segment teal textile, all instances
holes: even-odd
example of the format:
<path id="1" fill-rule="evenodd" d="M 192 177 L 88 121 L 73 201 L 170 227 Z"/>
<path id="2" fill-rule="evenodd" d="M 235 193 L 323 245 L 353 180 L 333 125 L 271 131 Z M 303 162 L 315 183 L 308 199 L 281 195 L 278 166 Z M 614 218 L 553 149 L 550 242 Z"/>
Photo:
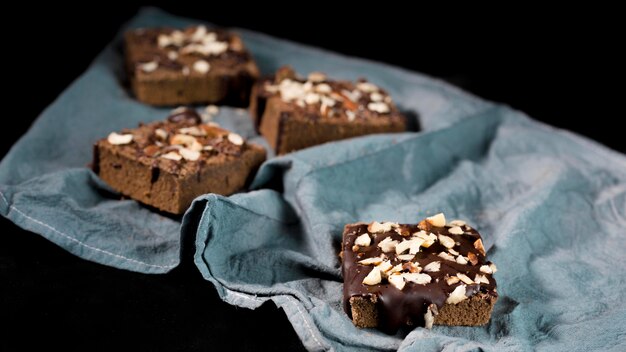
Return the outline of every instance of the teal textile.
<path id="1" fill-rule="evenodd" d="M 265 162 L 252 184 L 253 191 L 226 197 L 207 195 L 198 198 L 182 220 L 158 215 L 130 200 L 121 200 L 84 166 L 90 162 L 92 142 L 114 130 L 165 117 L 167 110 L 151 108 L 133 100 L 119 82 L 121 63 L 118 37 L 95 61 L 90 68 L 46 110 L 0 164 L 0 212 L 20 226 L 40 234 L 82 258 L 124 269 L 149 273 L 164 273 L 180 263 L 181 236 L 196 236 L 195 264 L 227 303 L 254 309 L 270 299 L 283 309 L 308 350 L 413 350 L 417 351 L 532 350 L 626 350 L 626 157 L 578 136 L 543 125 L 507 107 L 486 102 L 432 78 L 377 63 L 347 57 L 241 30 L 244 39 L 265 73 L 287 63 L 302 72 L 319 70 L 344 79 L 365 76 L 389 90 L 404 110 L 418 114 L 423 132 L 372 136 L 315 147 Z M 452 327 L 416 328 L 407 335 L 390 336 L 371 329 L 355 329 L 341 308 L 341 280 L 338 254 L 343 224 L 350 222 L 380 220 L 411 222 L 438 212 L 467 221 L 481 231 L 489 257 L 498 265 L 497 281 L 500 297 L 490 323 L 484 327 Z M 217 121 L 258 142 L 245 112 L 222 107 Z M 147 8 L 130 23 L 131 27 L 162 25 L 182 26 L 193 22 Z"/>

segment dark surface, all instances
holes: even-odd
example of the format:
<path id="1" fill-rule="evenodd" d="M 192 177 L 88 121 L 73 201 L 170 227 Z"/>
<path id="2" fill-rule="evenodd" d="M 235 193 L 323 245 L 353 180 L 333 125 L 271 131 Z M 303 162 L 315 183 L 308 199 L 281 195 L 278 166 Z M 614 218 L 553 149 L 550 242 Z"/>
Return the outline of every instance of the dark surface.
<path id="1" fill-rule="evenodd" d="M 246 15 L 240 12 L 241 4 L 226 5 L 222 9 L 212 3 L 191 7 L 163 5 L 166 10 L 224 25 L 244 27 L 345 53 L 388 62 L 439 77 L 485 98 L 506 103 L 540 120 L 584 134 L 616 150 L 626 152 L 625 133 L 617 126 L 624 114 L 617 104 L 624 100 L 622 96 L 623 73 L 617 63 L 626 62 L 618 50 L 624 38 L 618 38 L 618 23 L 609 10 L 600 13 L 588 8 L 560 10 L 556 12 L 515 9 L 491 16 L 486 12 L 471 15 L 463 8 L 460 15 L 450 16 L 450 9 L 440 12 L 371 8 L 364 6 L 344 13 L 323 5 L 311 12 L 298 10 L 298 16 L 285 16 L 276 11 L 259 16 L 256 9 L 246 8 Z M 0 335 L 0 350 L 13 350 L 18 342 L 21 350 L 36 346 L 110 350 L 137 348 L 141 350 L 297 350 L 303 348 L 283 312 L 268 304 L 255 311 L 235 308 L 220 301 L 215 291 L 189 262 L 167 275 L 143 275 L 110 268 L 81 260 L 38 236 L 20 229 L 5 219 L 0 217 L 0 313 L 7 325 Z M 1 158 L 40 112 L 73 80 L 86 69 L 89 63 L 113 37 L 121 25 L 135 13 L 138 5 L 127 1 L 125 7 L 94 3 L 74 5 L 70 11 L 56 7 L 32 9 L 11 10 L 11 16 L 21 21 L 20 29 L 34 34 L 5 35 L 5 47 L 15 51 L 5 68 L 6 86 L 14 90 L 5 106 L 19 108 L 19 114 L 5 114 L 4 137 L 0 143 Z M 18 339 L 25 332 L 30 338 Z"/>

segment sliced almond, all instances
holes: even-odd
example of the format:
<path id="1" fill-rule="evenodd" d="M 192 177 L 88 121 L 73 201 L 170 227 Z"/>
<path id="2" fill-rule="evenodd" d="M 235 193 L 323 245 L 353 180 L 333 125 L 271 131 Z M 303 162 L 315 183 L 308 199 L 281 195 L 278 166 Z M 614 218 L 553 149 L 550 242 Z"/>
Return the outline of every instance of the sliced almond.
<path id="1" fill-rule="evenodd" d="M 469 261 L 470 261 L 472 265 L 476 265 L 478 264 L 478 260 L 477 255 L 472 252 L 468 252 L 467 256 Z"/>
<path id="2" fill-rule="evenodd" d="M 403 269 L 403 264 L 398 264 L 393 267 L 393 268 L 389 270 L 389 273 L 401 272 Z"/>
<path id="3" fill-rule="evenodd" d="M 189 135 L 181 134 L 176 134 L 172 138 L 171 137 L 170 144 L 175 145 L 181 145 L 187 148 L 195 151 L 199 151 L 202 150 L 203 145 L 199 143 L 195 137 Z"/>
<path id="4" fill-rule="evenodd" d="M 383 101 L 383 95 L 378 92 L 374 92 L 370 94 L 370 97 L 371 101 L 375 102 L 379 102 Z"/>
<path id="5" fill-rule="evenodd" d="M 379 245 L 377 246 L 381 248 L 383 252 L 391 252 L 395 250 L 396 246 L 399 242 L 395 240 L 392 240 L 389 236 L 377 244 Z"/>
<path id="6" fill-rule="evenodd" d="M 458 264 L 465 265 L 468 263 L 468 260 L 464 257 L 462 255 L 459 255 L 456 257 L 456 261 Z"/>
<path id="7" fill-rule="evenodd" d="M 425 314 L 424 313 L 425 328 L 428 329 L 432 329 L 435 320 L 435 316 L 438 315 L 438 309 L 436 305 L 434 304 L 430 304 Z"/>
<path id="8" fill-rule="evenodd" d="M 319 94 L 318 94 L 310 92 L 308 94 L 307 92 L 304 98 L 304 102 L 309 105 L 316 104 L 320 102 L 320 98 Z"/>
<path id="9" fill-rule="evenodd" d="M 422 268 L 417 264 L 413 262 L 407 262 L 409 263 L 405 263 L 402 265 L 402 269 L 405 270 L 409 271 L 411 273 L 418 273 L 422 271 Z"/>
<path id="10" fill-rule="evenodd" d="M 393 267 L 389 260 L 385 260 L 376 266 L 385 277 L 387 273 Z"/>
<path id="11" fill-rule="evenodd" d="M 451 255 L 445 252 L 441 252 L 437 255 L 440 257 L 446 260 L 455 262 L 456 261 L 454 257 Z"/>
<path id="12" fill-rule="evenodd" d="M 411 241 L 404 239 L 398 244 L 397 244 L 395 248 L 396 254 L 400 255 L 401 254 L 409 249 L 411 245 Z"/>
<path id="13" fill-rule="evenodd" d="M 401 274 L 407 282 L 411 282 L 424 285 L 431 282 L 432 279 L 430 275 L 426 274 L 418 273 L 405 273 Z"/>
<path id="14" fill-rule="evenodd" d="M 399 290 L 402 290 L 405 286 L 406 283 L 403 276 L 400 274 L 395 273 L 391 275 L 386 279 L 389 281 L 390 285 L 391 284 Z"/>
<path id="15" fill-rule="evenodd" d="M 474 282 L 473 280 L 466 275 L 462 273 L 457 273 L 456 276 L 462 281 L 467 284 L 473 284 Z"/>
<path id="16" fill-rule="evenodd" d="M 430 217 L 426 217 L 426 221 L 433 226 L 437 227 L 441 227 L 445 226 L 446 222 L 446 221 L 445 217 L 443 213 L 439 213 L 435 215 Z"/>
<path id="17" fill-rule="evenodd" d="M 466 222 L 462 220 L 454 220 L 450 221 L 449 225 L 454 226 L 462 226 L 466 225 Z"/>
<path id="18" fill-rule="evenodd" d="M 458 285 L 450 294 L 446 300 L 447 305 L 448 304 L 457 304 L 467 298 L 465 294 L 466 294 L 466 286 L 464 285 Z"/>
<path id="19" fill-rule="evenodd" d="M 458 277 L 454 276 L 451 276 L 447 278 L 446 281 L 448 285 L 452 285 L 457 283 L 461 281 L 460 280 Z"/>
<path id="20" fill-rule="evenodd" d="M 155 71 L 158 67 L 158 63 L 155 61 L 149 61 L 151 62 L 144 63 L 139 65 L 139 67 L 143 72 L 148 73 Z"/>
<path id="21" fill-rule="evenodd" d="M 163 140 L 166 140 L 168 136 L 168 133 L 164 130 L 159 128 L 155 130 L 155 135 L 159 138 Z"/>
<path id="22" fill-rule="evenodd" d="M 375 285 L 380 283 L 382 279 L 381 273 L 379 268 L 375 267 L 374 267 L 370 273 L 363 279 L 363 284 L 370 285 Z"/>
<path id="23" fill-rule="evenodd" d="M 358 263 L 362 265 L 376 265 L 380 264 L 383 260 L 382 258 L 378 257 L 370 257 L 372 258 L 367 258 L 359 261 Z"/>
<path id="24" fill-rule="evenodd" d="M 492 270 L 492 273 L 496 273 L 497 272 L 497 268 L 495 264 L 494 263 L 490 263 L 489 265 Z"/>
<path id="25" fill-rule="evenodd" d="M 371 239 L 369 235 L 370 234 L 364 233 L 356 238 L 354 242 L 357 245 L 366 247 L 370 245 L 371 243 Z"/>
<path id="26" fill-rule="evenodd" d="M 239 135 L 235 133 L 229 133 L 227 138 L 229 141 L 230 142 L 235 145 L 240 146 L 244 144 L 244 142 L 243 138 Z"/>
<path id="27" fill-rule="evenodd" d="M 451 248 L 450 249 L 449 247 L 448 252 L 451 254 L 455 256 L 458 256 L 460 253 L 455 250 Z"/>
<path id="28" fill-rule="evenodd" d="M 465 232 L 459 226 L 455 226 L 450 228 L 449 227 L 448 231 L 450 234 L 461 235 Z"/>
<path id="29" fill-rule="evenodd" d="M 368 109 L 374 112 L 376 112 L 380 114 L 385 114 L 390 112 L 390 110 L 389 105 L 383 102 L 372 102 L 367 105 Z"/>
<path id="30" fill-rule="evenodd" d="M 185 159 L 189 161 L 194 161 L 198 160 L 200 156 L 200 152 L 186 148 L 182 148 L 178 150 L 179 154 Z"/>
<path id="31" fill-rule="evenodd" d="M 364 92 L 368 93 L 378 91 L 379 88 L 375 85 L 371 83 L 367 82 L 360 82 L 356 84 L 356 88 Z"/>
<path id="32" fill-rule="evenodd" d="M 317 83 L 318 82 L 322 82 L 326 80 L 327 78 L 327 77 L 324 73 L 318 72 L 311 72 L 308 76 L 308 81 Z"/>
<path id="33" fill-rule="evenodd" d="M 197 60 L 199 61 L 194 62 L 192 66 L 193 70 L 199 73 L 204 74 L 208 73 L 210 69 L 210 63 L 204 60 Z"/>
<path id="34" fill-rule="evenodd" d="M 356 115 L 353 111 L 347 110 L 345 112 L 349 122 L 355 121 Z"/>
<path id="35" fill-rule="evenodd" d="M 490 266 L 488 265 L 482 265 L 479 270 L 484 273 L 489 274 L 493 274 L 493 272 Z"/>
<path id="36" fill-rule="evenodd" d="M 163 158 L 176 161 L 180 161 L 182 158 L 182 156 L 181 155 L 177 153 L 172 151 L 162 155 L 160 156 Z"/>
<path id="37" fill-rule="evenodd" d="M 425 248 L 429 248 L 437 239 L 436 235 L 432 233 L 428 233 L 428 234 L 424 231 L 420 231 L 414 234 L 414 236 L 415 236 L 424 240 L 424 242 L 420 245 Z"/>
<path id="38" fill-rule="evenodd" d="M 113 145 L 123 145 L 131 143 L 133 140 L 133 135 L 131 134 L 120 134 L 113 132 L 112 131 L 107 138 L 108 143 L 112 144 Z"/>
<path id="39" fill-rule="evenodd" d="M 423 270 L 426 272 L 439 272 L 440 270 L 441 263 L 438 261 L 433 261 L 425 266 Z"/>
<path id="40" fill-rule="evenodd" d="M 484 256 L 486 255 L 484 247 L 481 239 L 479 239 L 474 242 L 474 247 Z"/>
<path id="41" fill-rule="evenodd" d="M 485 275 L 477 274 L 476 275 L 474 280 L 476 283 L 480 283 L 489 284 L 489 281 Z"/>
<path id="42" fill-rule="evenodd" d="M 440 234 L 438 237 L 439 241 L 444 247 L 449 248 L 453 248 L 455 245 L 455 241 L 451 238 L 447 236 L 443 235 Z"/>
<path id="43" fill-rule="evenodd" d="M 387 232 L 391 231 L 391 229 L 398 226 L 398 224 L 392 222 L 388 222 L 380 223 L 376 221 L 375 221 L 368 225 L 368 231 L 371 233 L 380 233 Z"/>
<path id="44" fill-rule="evenodd" d="M 178 129 L 178 133 L 185 134 L 195 136 L 206 136 L 206 132 L 203 130 L 196 126 L 192 126 L 190 127 L 186 127 Z"/>
<path id="45" fill-rule="evenodd" d="M 415 257 L 415 255 L 409 254 L 405 254 L 403 255 L 398 255 L 397 258 L 403 261 L 410 261 L 414 259 Z"/>

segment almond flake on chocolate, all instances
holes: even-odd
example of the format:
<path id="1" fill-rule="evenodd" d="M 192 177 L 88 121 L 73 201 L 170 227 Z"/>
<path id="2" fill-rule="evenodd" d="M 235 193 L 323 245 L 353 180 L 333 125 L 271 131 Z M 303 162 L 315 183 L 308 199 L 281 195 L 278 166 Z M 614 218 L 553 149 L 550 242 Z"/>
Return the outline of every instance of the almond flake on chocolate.
<path id="1" fill-rule="evenodd" d="M 466 286 L 464 285 L 460 285 L 456 287 L 454 291 L 452 291 L 446 300 L 446 303 L 451 304 L 457 304 L 466 299 Z"/>
<path id="2" fill-rule="evenodd" d="M 362 283 L 368 285 L 375 285 L 380 283 L 382 279 L 381 272 L 379 271 L 381 270 L 376 267 L 374 267 L 370 273 L 363 279 Z"/>
<path id="3" fill-rule="evenodd" d="M 345 112 L 349 122 L 355 121 L 356 115 L 353 111 L 347 110 Z"/>
<path id="4" fill-rule="evenodd" d="M 476 275 L 474 280 L 476 283 L 480 283 L 489 284 L 489 281 L 485 275 L 477 274 Z"/>
<path id="5" fill-rule="evenodd" d="M 486 253 L 481 239 L 479 238 L 474 242 L 474 246 L 484 257 L 486 254 Z"/>
<path id="6" fill-rule="evenodd" d="M 448 252 L 451 254 L 455 256 L 459 256 L 457 255 L 461 254 L 452 248 L 450 248 L 449 247 Z"/>
<path id="7" fill-rule="evenodd" d="M 363 246 L 369 246 L 371 243 L 371 239 L 369 235 L 370 234 L 365 233 L 357 237 L 354 242 L 356 245 Z"/>
<path id="8" fill-rule="evenodd" d="M 399 225 L 397 223 L 389 222 L 380 223 L 376 221 L 375 221 L 368 225 L 368 231 L 372 233 L 380 233 L 387 232 L 391 231 L 391 229 L 396 227 Z"/>
<path id="9" fill-rule="evenodd" d="M 456 261 L 458 264 L 465 265 L 468 263 L 467 259 L 461 255 L 459 255 L 456 257 Z"/>
<path id="10" fill-rule="evenodd" d="M 478 259 L 476 255 L 472 252 L 468 252 L 467 257 L 471 264 L 474 265 L 478 264 Z"/>
<path id="11" fill-rule="evenodd" d="M 437 214 L 426 218 L 426 221 L 430 224 L 435 227 L 444 227 L 446 223 L 445 215 L 443 213 L 439 213 Z"/>
<path id="12" fill-rule="evenodd" d="M 400 274 L 395 273 L 393 274 L 388 276 L 388 279 L 387 277 L 388 282 L 399 290 L 401 290 L 405 287 L 406 283 L 402 275 Z"/>
<path id="13" fill-rule="evenodd" d="M 424 285 L 430 283 L 432 279 L 430 275 L 426 274 L 418 273 L 404 273 L 402 274 L 401 274 L 406 281 Z"/>
<path id="14" fill-rule="evenodd" d="M 497 268 L 495 264 L 494 263 L 490 263 L 489 265 L 490 269 L 491 267 L 492 273 L 496 273 L 497 272 Z"/>
<path id="15" fill-rule="evenodd" d="M 433 323 L 434 325 L 435 316 L 438 315 L 438 309 L 435 303 L 429 305 L 425 314 L 424 313 L 425 328 L 428 329 L 432 329 Z"/>
<path id="16" fill-rule="evenodd" d="M 457 273 L 456 276 L 462 281 L 466 284 L 474 284 L 474 281 L 471 279 L 466 275 L 462 273 Z"/>
<path id="17" fill-rule="evenodd" d="M 482 265 L 479 270 L 484 273 L 489 274 L 493 274 L 493 272 L 490 266 L 488 265 Z"/>
<path id="18" fill-rule="evenodd" d="M 443 235 L 440 234 L 438 237 L 439 241 L 444 247 L 449 248 L 453 248 L 455 245 L 455 241 L 451 238 L 447 236 Z"/>
<path id="19" fill-rule="evenodd" d="M 386 277 L 387 276 L 387 272 L 393 267 L 389 260 L 384 260 L 376 266 L 380 271 L 382 275 Z"/>
<path id="20" fill-rule="evenodd" d="M 450 234 L 458 235 L 461 235 L 465 232 L 459 226 L 456 226 L 449 228 L 448 231 Z"/>
<path id="21" fill-rule="evenodd" d="M 460 282 L 460 279 L 458 277 L 454 276 L 451 276 L 446 279 L 446 283 L 450 286 L 459 282 Z"/>
<path id="22" fill-rule="evenodd" d="M 439 272 L 441 264 L 439 261 L 433 261 L 425 266 L 423 269 L 426 272 Z"/>
<path id="23" fill-rule="evenodd" d="M 451 255 L 445 252 L 441 252 L 437 255 L 440 257 L 446 260 L 455 262 L 455 258 Z"/>
<path id="24" fill-rule="evenodd" d="M 390 237 L 386 237 L 385 239 L 381 241 L 378 245 L 382 250 L 384 252 L 390 252 L 394 251 L 396 246 L 398 243 L 398 241 L 394 240 L 393 241 Z"/>
<path id="25" fill-rule="evenodd" d="M 370 257 L 372 258 L 367 258 L 359 261 L 358 263 L 362 265 L 376 265 L 380 264 L 383 260 L 382 258 L 378 257 Z"/>
<path id="26" fill-rule="evenodd" d="M 397 258 L 401 260 L 402 261 L 410 261 L 414 259 L 415 257 L 415 255 L 411 254 L 405 254 L 401 255 L 397 255 Z"/>

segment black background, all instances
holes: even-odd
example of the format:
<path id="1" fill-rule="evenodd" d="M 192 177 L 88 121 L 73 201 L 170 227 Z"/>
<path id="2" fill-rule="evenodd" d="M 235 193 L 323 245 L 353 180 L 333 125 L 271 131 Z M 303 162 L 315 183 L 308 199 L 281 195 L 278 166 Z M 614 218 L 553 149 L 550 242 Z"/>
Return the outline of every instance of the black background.
<path id="1" fill-rule="evenodd" d="M 165 10 L 223 25 L 243 27 L 348 54 L 386 62 L 439 77 L 487 99 L 505 103 L 547 123 L 575 131 L 621 152 L 626 152 L 625 129 L 616 127 L 626 119 L 620 105 L 624 100 L 623 54 L 619 53 L 625 38 L 619 36 L 620 25 L 610 9 L 567 8 L 557 10 L 517 8 L 484 10 L 450 9 L 445 10 L 384 8 L 382 4 L 364 5 L 344 11 L 336 9 L 332 4 L 298 2 L 300 8 L 269 8 L 267 4 L 254 5 L 230 4 L 197 4 L 189 6 L 152 2 Z M 110 268 L 78 259 L 35 234 L 22 230 L 0 217 L 0 314 L 8 325 L 0 335 L 0 350 L 38 346 L 86 349 L 199 350 L 226 348 L 230 350 L 299 350 L 302 346 L 283 313 L 270 303 L 255 311 L 232 307 L 220 301 L 212 287 L 188 261 L 168 275 L 143 275 Z M 2 157 L 43 109 L 86 68 L 92 60 L 114 36 L 120 26 L 136 13 L 139 3 L 128 2 L 123 6 L 98 3 L 61 7 L 13 10 L 19 26 L 4 27 L 5 87 L 12 91 L 4 118 L 11 126 L 4 126 L 0 152 Z M 30 338 L 17 338 L 24 333 Z"/>

